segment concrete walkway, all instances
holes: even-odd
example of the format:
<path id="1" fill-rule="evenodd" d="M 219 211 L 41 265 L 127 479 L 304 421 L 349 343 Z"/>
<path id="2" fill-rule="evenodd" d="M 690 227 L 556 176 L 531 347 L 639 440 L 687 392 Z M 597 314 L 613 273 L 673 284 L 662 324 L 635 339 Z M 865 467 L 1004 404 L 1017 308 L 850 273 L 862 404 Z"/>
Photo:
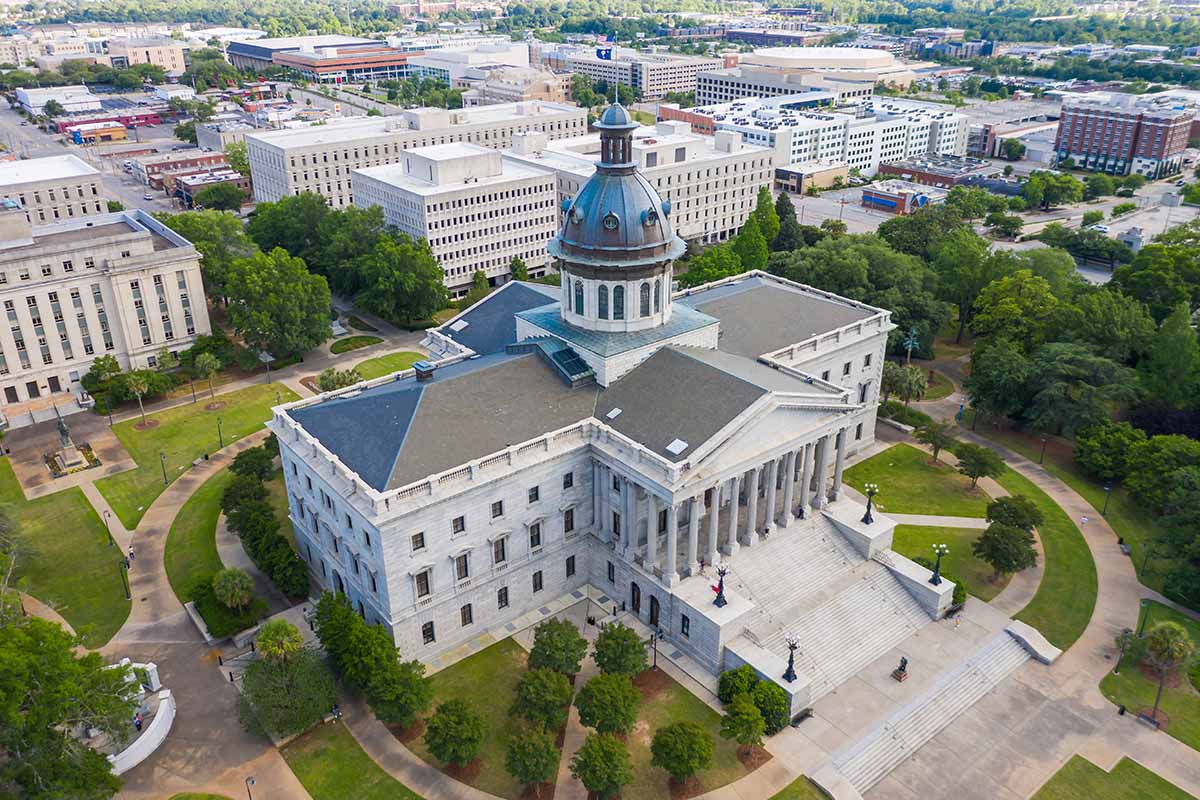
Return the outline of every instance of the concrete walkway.
<path id="1" fill-rule="evenodd" d="M 575 779 L 570 770 L 570 762 L 577 751 L 581 748 L 591 731 L 580 722 L 578 709 L 571 703 L 554 793 L 555 800 L 588 800 L 588 792 L 581 782 Z M 580 672 L 576 675 L 575 686 L 576 692 L 589 682 L 600 671 L 590 653 L 581 664 Z M 594 642 L 594 636 L 589 636 L 589 643 Z M 596 629 L 589 627 L 589 631 Z"/>
<path id="2" fill-rule="evenodd" d="M 225 515 L 221 513 L 218 518 L 215 534 L 218 556 L 225 567 L 234 567 L 244 570 L 251 578 L 254 585 L 254 595 L 266 599 L 271 616 L 286 610 L 293 605 L 284 594 L 278 590 L 268 576 L 263 573 L 248 555 L 239 536 L 229 529 Z"/>
<path id="3" fill-rule="evenodd" d="M 25 614 L 59 624 L 62 628 L 74 636 L 75 632 L 72 626 L 52 607 L 32 596 L 18 591 L 21 607 Z"/>

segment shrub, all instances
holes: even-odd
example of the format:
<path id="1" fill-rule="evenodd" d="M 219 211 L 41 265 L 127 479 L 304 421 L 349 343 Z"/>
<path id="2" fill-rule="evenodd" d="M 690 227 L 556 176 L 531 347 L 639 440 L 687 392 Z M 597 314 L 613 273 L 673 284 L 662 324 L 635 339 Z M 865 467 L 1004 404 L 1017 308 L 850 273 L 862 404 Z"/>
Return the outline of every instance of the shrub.
<path id="1" fill-rule="evenodd" d="M 460 699 L 452 699 L 439 705 L 433 716 L 428 721 L 424 738 L 431 753 L 442 762 L 462 766 L 471 762 L 477 755 L 486 732 L 483 720 L 471 710 L 467 703 Z"/>
<path id="2" fill-rule="evenodd" d="M 212 585 L 214 594 L 220 602 L 231 609 L 240 610 L 246 607 L 253 598 L 253 583 L 249 575 L 244 571 L 235 567 L 230 567 L 222 570 L 213 577 Z"/>
<path id="3" fill-rule="evenodd" d="M 719 677 L 718 688 L 718 698 L 725 705 L 729 705 L 738 694 L 751 693 L 759 681 L 758 675 L 750 665 L 743 665 L 735 669 L 723 671 Z"/>
<path id="4" fill-rule="evenodd" d="M 760 681 L 754 688 L 752 695 L 753 701 L 764 719 L 766 734 L 772 735 L 780 731 L 790 723 L 791 711 L 790 699 L 785 691 L 772 681 Z"/>
<path id="5" fill-rule="evenodd" d="M 261 482 L 271 479 L 274 469 L 273 460 L 275 456 L 262 447 L 255 447 L 242 451 L 236 455 L 230 467 L 231 471 L 240 476 L 246 476 L 254 478 Z"/>
<path id="6" fill-rule="evenodd" d="M 267 614 L 267 604 L 261 598 L 253 598 L 247 606 L 240 610 L 230 609 L 218 600 L 212 586 L 212 575 L 197 579 L 188 595 L 196 610 L 204 621 L 211 635 L 218 640 L 252 627 Z"/>
<path id="7" fill-rule="evenodd" d="M 929 425 L 934 421 L 928 414 L 904 405 L 901 401 L 889 400 L 879 405 L 878 416 L 898 422 L 915 428 Z"/>
<path id="8" fill-rule="evenodd" d="M 1075 441 L 1074 459 L 1084 472 L 1098 479 L 1107 481 L 1124 479 L 1128 468 L 1128 459 L 1130 451 L 1136 444 L 1147 439 L 1144 433 L 1126 422 L 1107 422 L 1079 431 Z"/>
<path id="9" fill-rule="evenodd" d="M 218 331 L 212 334 L 198 334 L 192 346 L 179 354 L 180 365 L 189 372 L 193 372 L 196 358 L 202 353 L 209 353 L 218 359 L 223 370 L 235 364 L 239 348 L 222 332 Z"/>
<path id="10" fill-rule="evenodd" d="M 304 647 L 295 652 L 285 661 L 259 660 L 251 662 L 244 673 L 239 715 L 244 727 L 252 732 L 279 738 L 302 732 L 322 719 L 336 702 L 336 689 L 333 675 L 323 655 L 314 648 Z"/>
<path id="11" fill-rule="evenodd" d="M 221 506 L 222 510 L 227 516 L 243 504 L 255 501 L 265 501 L 267 492 L 261 481 L 249 476 L 238 476 L 227 486 L 222 495 Z"/>
<path id="12" fill-rule="evenodd" d="M 557 772 L 560 755 L 553 736 L 544 730 L 535 729 L 510 738 L 506 751 L 506 769 L 520 782 L 528 786 L 552 781 Z"/>
<path id="13" fill-rule="evenodd" d="M 1111 209 L 1110 216 L 1113 218 L 1129 213 L 1137 209 L 1137 204 L 1134 202 L 1124 202 L 1116 205 Z"/>
<path id="14" fill-rule="evenodd" d="M 675 780 L 683 780 L 712 765 L 714 749 L 714 743 L 710 734 L 700 724 L 684 721 L 668 725 L 655 732 L 651 745 L 651 764 L 667 771 Z"/>

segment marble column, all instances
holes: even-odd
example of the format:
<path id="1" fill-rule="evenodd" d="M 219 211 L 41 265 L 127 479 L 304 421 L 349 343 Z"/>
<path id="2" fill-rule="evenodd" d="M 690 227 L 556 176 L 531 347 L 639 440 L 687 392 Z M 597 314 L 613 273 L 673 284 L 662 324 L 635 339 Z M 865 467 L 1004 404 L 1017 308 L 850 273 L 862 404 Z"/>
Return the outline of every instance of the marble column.
<path id="1" fill-rule="evenodd" d="M 738 494 L 738 476 L 733 476 L 728 482 L 729 516 L 727 524 L 727 556 L 733 556 L 739 551 L 738 534 L 738 515 L 739 511 Z"/>
<path id="2" fill-rule="evenodd" d="M 603 541 L 611 543 L 613 540 L 611 522 L 611 494 L 612 490 L 610 469 L 603 465 L 599 465 L 599 517 L 597 528 Z"/>
<path id="3" fill-rule="evenodd" d="M 623 555 L 626 561 L 633 561 L 636 552 L 637 524 L 636 516 L 637 510 L 636 484 L 627 479 L 623 479 L 622 486 L 623 511 L 622 516 L 622 535 Z"/>
<path id="4" fill-rule="evenodd" d="M 764 535 L 769 535 L 774 527 L 776 519 L 775 514 L 775 505 L 777 493 L 779 462 L 778 458 L 774 458 L 768 464 L 767 471 L 766 510 L 764 516 L 764 526 L 763 531 Z"/>
<path id="5" fill-rule="evenodd" d="M 814 443 L 806 443 L 803 448 L 801 477 L 800 481 L 799 512 L 801 518 L 806 517 L 810 494 L 814 454 Z"/>
<path id="6" fill-rule="evenodd" d="M 708 564 L 715 564 L 718 556 L 719 515 L 721 494 L 721 484 L 717 483 L 711 489 L 712 494 L 708 524 L 708 534 L 707 551 L 705 559 Z"/>
<path id="7" fill-rule="evenodd" d="M 758 534 L 757 529 L 757 516 L 759 485 L 761 467 L 756 467 L 751 470 L 746 489 L 747 505 L 746 546 L 753 546 L 756 542 Z"/>
<path id="8" fill-rule="evenodd" d="M 646 553 L 643 564 L 652 573 L 658 562 L 658 520 L 659 512 L 662 502 L 655 494 L 649 494 L 648 500 L 647 539 Z"/>
<path id="9" fill-rule="evenodd" d="M 593 529 L 603 542 L 607 540 L 604 530 L 604 504 L 603 500 L 604 478 L 604 467 L 596 462 L 593 466 Z"/>
<path id="10" fill-rule="evenodd" d="M 836 455 L 833 482 L 829 495 L 830 501 L 837 501 L 841 496 L 843 473 L 849 429 L 844 427 L 837 434 L 836 445 Z"/>
<path id="11" fill-rule="evenodd" d="M 666 532 L 666 556 L 667 562 L 662 573 L 662 580 L 669 587 L 676 585 L 679 580 L 676 564 L 677 554 L 678 517 L 679 505 L 671 504 L 668 509 Z"/>
<path id="12" fill-rule="evenodd" d="M 816 485 L 812 500 L 812 506 L 815 510 L 823 508 L 827 504 L 826 495 L 826 485 L 828 478 L 830 439 L 829 434 L 820 439 L 817 445 L 816 462 Z"/>
<path id="13" fill-rule="evenodd" d="M 781 527 L 786 528 L 790 526 L 793 521 L 793 495 L 795 483 L 795 471 L 796 451 L 789 451 L 786 455 L 784 465 L 784 472 L 785 478 L 783 500 L 783 514 Z"/>
<path id="14" fill-rule="evenodd" d="M 703 495 L 690 497 L 687 551 L 687 576 L 699 574 L 698 547 L 700 517 L 703 510 Z"/>

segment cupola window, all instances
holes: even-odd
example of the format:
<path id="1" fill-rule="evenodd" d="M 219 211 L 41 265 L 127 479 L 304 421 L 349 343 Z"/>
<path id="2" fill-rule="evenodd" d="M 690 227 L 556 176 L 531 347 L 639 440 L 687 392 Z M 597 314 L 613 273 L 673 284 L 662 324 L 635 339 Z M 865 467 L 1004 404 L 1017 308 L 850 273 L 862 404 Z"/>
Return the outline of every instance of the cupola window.
<path id="1" fill-rule="evenodd" d="M 608 301 L 608 286 L 601 285 L 598 290 L 598 317 L 601 319 L 608 319 L 609 314 Z"/>
<path id="2" fill-rule="evenodd" d="M 616 230 L 619 226 L 619 220 L 615 213 L 610 212 L 603 218 L 603 225 L 606 230 Z"/>
<path id="3" fill-rule="evenodd" d="M 657 278 L 654 283 L 654 309 L 655 313 L 661 312 L 661 286 L 660 282 Z"/>
<path id="4" fill-rule="evenodd" d="M 613 320 L 622 320 L 625 318 L 624 313 L 624 286 L 615 286 L 613 289 Z"/>
<path id="5" fill-rule="evenodd" d="M 576 280 L 574 283 L 574 302 L 575 312 L 578 314 L 584 314 L 584 291 L 582 281 Z"/>
<path id="6" fill-rule="evenodd" d="M 650 302 L 651 292 L 649 283 L 643 282 L 640 287 L 640 316 L 645 317 L 649 316 L 651 307 Z"/>

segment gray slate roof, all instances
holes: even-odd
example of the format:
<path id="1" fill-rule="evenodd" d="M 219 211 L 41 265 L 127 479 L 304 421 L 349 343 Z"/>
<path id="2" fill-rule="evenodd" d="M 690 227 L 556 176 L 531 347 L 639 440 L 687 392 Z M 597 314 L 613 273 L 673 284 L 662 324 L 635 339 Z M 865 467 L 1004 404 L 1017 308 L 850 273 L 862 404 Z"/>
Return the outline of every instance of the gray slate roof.
<path id="1" fill-rule="evenodd" d="M 515 315 L 519 312 L 542 306 L 557 299 L 559 293 L 555 287 L 523 282 L 514 282 L 506 285 L 469 309 L 456 320 L 466 322 L 468 326 L 456 332 L 447 324 L 438 329 L 448 337 L 482 355 L 502 352 L 506 345 L 516 341 Z"/>

